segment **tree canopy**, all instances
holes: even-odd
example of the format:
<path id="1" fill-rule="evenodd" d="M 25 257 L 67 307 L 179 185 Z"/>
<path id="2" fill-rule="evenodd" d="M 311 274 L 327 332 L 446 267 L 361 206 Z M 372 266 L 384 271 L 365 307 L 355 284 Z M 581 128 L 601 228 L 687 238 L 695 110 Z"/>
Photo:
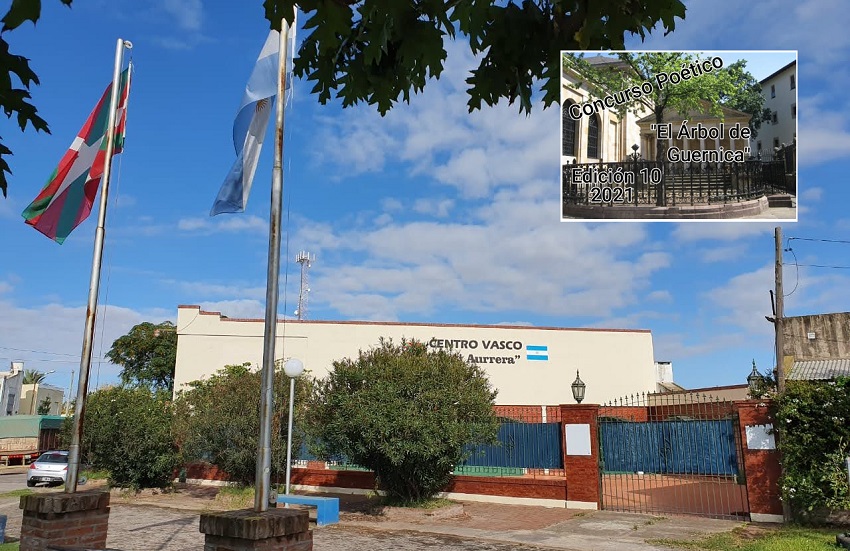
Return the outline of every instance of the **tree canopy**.
<path id="1" fill-rule="evenodd" d="M 22 131 L 26 130 L 28 124 L 37 130 L 50 133 L 47 122 L 38 115 L 36 107 L 28 100 L 32 98 L 29 91 L 32 84 L 40 84 L 38 77 L 29 65 L 29 61 L 26 57 L 12 53 L 3 35 L 7 32 L 15 29 L 25 22 L 30 20 L 34 25 L 41 16 L 41 2 L 34 0 L 13 0 L 9 8 L 0 21 L 3 25 L 0 31 L 0 106 L 8 118 L 16 117 L 17 123 Z M 6 173 L 13 173 L 5 157 L 13 154 L 0 138 L 0 190 L 5 198 L 7 194 L 7 182 Z M 73 0 L 60 0 L 63 4 L 70 6 Z M 13 75 L 20 85 L 14 84 Z"/>
<path id="2" fill-rule="evenodd" d="M 177 339 L 176 328 L 172 322 L 166 321 L 159 324 L 144 322 L 133 327 L 130 332 L 114 341 L 106 356 L 112 362 L 123 367 L 119 377 L 123 384 L 145 386 L 157 389 L 172 389 L 176 361 Z"/>
<path id="3" fill-rule="evenodd" d="M 559 103 L 559 51 L 564 50 L 593 50 L 624 49 L 626 36 L 645 37 L 660 26 L 666 34 L 674 31 L 677 18 L 684 19 L 686 10 L 683 0 L 514 0 L 263 0 L 265 15 L 273 28 L 280 29 L 282 17 L 293 23 L 295 5 L 308 17 L 304 28 L 310 32 L 299 49 L 294 65 L 296 74 L 309 80 L 320 103 L 325 104 L 335 96 L 346 108 L 366 101 L 384 115 L 399 101 L 409 102 L 411 94 L 421 92 L 429 79 L 441 76 L 447 56 L 446 39 L 465 38 L 472 53 L 480 56 L 478 67 L 467 77 L 470 112 L 506 99 L 511 104 L 519 102 L 521 112 L 530 113 L 535 84 L 541 82 L 543 108 Z M 31 85 L 41 83 L 26 57 L 11 53 L 3 34 L 30 20 L 34 25 L 41 16 L 41 0 L 13 0 L 2 20 L 0 35 L 0 104 L 8 118 L 15 116 L 22 131 L 29 125 L 39 131 L 50 132 L 47 122 L 38 115 L 36 107 L 29 102 Z M 6 158 L 13 153 L 0 139 L 0 192 L 7 196 L 7 173 L 12 173 Z M 59 0 L 69 8 L 74 0 Z M 13 84 L 13 75 L 20 85 Z"/>
<path id="4" fill-rule="evenodd" d="M 319 457 L 343 456 L 350 462 L 373 471 L 380 487 L 391 499 L 412 504 L 431 497 L 443 489 L 449 481 L 454 468 L 467 458 L 468 446 L 494 442 L 499 425 L 492 409 L 496 394 L 482 369 L 459 355 L 442 350 L 430 352 L 425 344 L 415 341 L 403 341 L 398 345 L 383 339 L 379 346 L 359 353 L 358 358 L 335 361 L 328 376 L 318 381 L 308 412 L 309 433 L 314 439 Z"/>
<path id="5" fill-rule="evenodd" d="M 39 384 L 43 382 L 47 374 L 36 370 L 25 369 L 23 375 L 22 384 Z"/>
<path id="6" fill-rule="evenodd" d="M 239 365 L 229 365 L 209 378 L 191 382 L 187 389 L 181 390 L 174 405 L 173 432 L 183 462 L 207 461 L 227 473 L 232 480 L 248 485 L 255 481 L 257 453 L 260 429 L 261 372 L 250 370 L 250 363 Z M 272 455 L 272 476 L 276 477 L 285 470 L 289 388 L 288 379 L 279 369 L 275 374 L 274 393 L 274 408 L 271 445 Z M 296 380 L 295 420 L 299 424 L 306 406 L 310 383 L 307 377 L 303 376 Z M 297 459 L 301 443 L 301 434 L 296 432 L 293 436 L 293 459 Z"/>
<path id="7" fill-rule="evenodd" d="M 462 36 L 466 39 L 473 54 L 483 54 L 468 79 L 469 111 L 507 99 L 510 104 L 518 101 L 522 112 L 530 113 L 535 82 L 542 81 L 543 107 L 559 102 L 559 51 L 564 50 L 590 50 L 625 49 L 626 35 L 638 35 L 643 39 L 659 25 L 668 33 L 675 29 L 676 18 L 684 19 L 686 8 L 681 0 L 524 0 L 520 2 L 481 0 L 264 0 L 266 16 L 273 28 L 280 29 L 282 17 L 292 24 L 294 5 L 307 15 L 306 29 L 311 31 L 300 47 L 294 66 L 296 74 L 314 83 L 313 91 L 323 105 L 335 94 L 344 107 L 366 101 L 384 115 L 400 100 L 409 101 L 411 92 L 420 92 L 431 77 L 440 77 L 447 54 L 444 41 Z"/>
<path id="8" fill-rule="evenodd" d="M 750 123 L 751 128 L 757 128 L 764 119 L 763 98 L 759 84 L 746 69 L 746 60 L 739 60 L 727 66 L 716 67 L 708 63 L 711 59 L 684 52 L 664 52 L 618 53 L 611 63 L 595 64 L 589 62 L 584 54 L 574 52 L 563 55 L 563 68 L 577 76 L 574 88 L 585 87 L 593 97 L 602 98 L 613 93 L 645 87 L 640 93 L 620 96 L 612 110 L 622 115 L 627 112 L 638 114 L 647 109 L 654 114 L 656 123 L 663 123 L 666 109 L 683 115 L 695 111 L 723 118 L 722 105 L 754 115 Z M 666 140 L 659 140 L 656 159 L 663 160 L 666 147 Z M 679 74 L 682 79 L 674 84 L 671 74 Z"/>

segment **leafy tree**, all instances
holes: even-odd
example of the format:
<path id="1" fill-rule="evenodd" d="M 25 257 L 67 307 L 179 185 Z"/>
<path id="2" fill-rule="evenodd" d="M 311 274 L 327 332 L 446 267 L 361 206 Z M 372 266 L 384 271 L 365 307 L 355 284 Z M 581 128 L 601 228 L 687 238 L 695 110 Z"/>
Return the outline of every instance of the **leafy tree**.
<path id="1" fill-rule="evenodd" d="M 177 338 L 176 327 L 169 321 L 158 324 L 144 322 L 133 327 L 129 333 L 115 340 L 106 357 L 112 362 L 123 367 L 119 377 L 124 384 L 143 385 L 158 389 L 172 390 L 176 360 Z"/>
<path id="2" fill-rule="evenodd" d="M 39 404 L 37 410 L 37 415 L 49 415 L 52 403 L 49 397 L 45 397 Z"/>
<path id="3" fill-rule="evenodd" d="M 784 471 L 781 487 L 784 499 L 788 500 L 795 514 L 804 516 L 822 509 L 835 510 L 850 509 L 850 496 L 844 459 L 850 452 L 850 378 L 840 378 L 834 381 L 787 381 L 784 393 L 778 397 L 774 405 L 775 409 L 776 431 L 780 434 L 777 444 L 782 456 Z"/>
<path id="4" fill-rule="evenodd" d="M 656 124 L 663 124 L 665 110 L 671 110 L 683 115 L 695 111 L 722 117 L 721 104 L 733 98 L 739 99 L 747 94 L 736 91 L 736 86 L 746 86 L 747 77 L 752 78 L 743 68 L 742 64 L 736 63 L 731 71 L 729 66 L 703 73 L 697 77 L 684 80 L 676 84 L 659 85 L 656 79 L 658 75 L 678 72 L 685 66 L 706 60 L 693 54 L 681 52 L 645 52 L 641 53 L 619 53 L 616 57 L 620 63 L 599 66 L 589 63 L 582 54 L 565 54 L 563 63 L 565 68 L 578 74 L 579 80 L 573 87 L 585 86 L 593 96 L 601 98 L 609 94 L 638 87 L 648 81 L 652 86 L 652 93 L 633 97 L 612 109 L 622 115 L 629 111 L 638 114 L 644 109 L 652 110 Z M 664 160 L 666 156 L 667 139 L 658 139 L 656 160 Z"/>
<path id="5" fill-rule="evenodd" d="M 752 138 L 756 137 L 762 123 L 771 120 L 771 111 L 764 106 L 764 98 L 761 85 L 746 69 L 746 60 L 739 60 L 725 67 L 733 84 L 731 93 L 722 95 L 720 101 L 724 105 L 752 115 L 749 126 L 752 132 Z"/>
<path id="6" fill-rule="evenodd" d="M 309 412 L 309 433 L 317 438 L 316 452 L 324 457 L 340 454 L 352 462 L 375 472 L 379 486 L 392 499 L 411 504 L 426 499 L 443 489 L 449 481 L 454 467 L 466 458 L 464 450 L 468 444 L 494 443 L 498 425 L 492 406 L 496 395 L 482 370 L 459 355 L 443 351 L 431 352 L 424 343 L 403 340 L 399 346 L 382 339 L 378 347 L 359 353 L 358 358 L 335 361 L 332 370 L 325 379 L 318 381 Z"/>
<path id="7" fill-rule="evenodd" d="M 36 370 L 25 369 L 24 372 L 22 382 L 24 384 L 39 384 L 43 382 L 47 374 Z"/>
<path id="8" fill-rule="evenodd" d="M 674 31 L 676 18 L 684 18 L 686 8 L 681 0 L 531 0 L 499 2 L 487 0 L 264 0 L 266 17 L 277 30 L 284 16 L 291 24 L 295 4 L 309 17 L 304 28 L 312 30 L 300 47 L 294 67 L 296 74 L 314 83 L 313 91 L 324 105 L 334 92 L 345 107 L 366 101 L 384 115 L 400 98 L 407 102 L 411 92 L 420 93 L 429 78 L 441 76 L 446 56 L 445 39 L 461 35 L 467 39 L 472 53 L 483 54 L 478 67 L 467 80 L 470 111 L 481 108 L 482 102 L 492 107 L 503 97 L 511 103 L 519 101 L 521 111 L 530 112 L 533 84 L 542 79 L 544 107 L 559 102 L 559 69 L 557 60 L 560 50 L 625 49 L 625 35 L 638 35 L 645 38 L 659 23 L 667 33 Z"/>
<path id="9" fill-rule="evenodd" d="M 250 362 L 240 365 L 229 365 L 207 379 L 191 382 L 188 389 L 181 390 L 175 403 L 174 434 L 183 462 L 207 461 L 227 473 L 234 480 L 246 485 L 254 484 L 260 427 L 261 372 L 250 370 Z M 274 408 L 271 445 L 272 453 L 272 478 L 285 471 L 288 422 L 289 378 L 279 369 L 275 374 L 274 391 Z M 299 424 L 308 401 L 310 383 L 305 375 L 296 380 L 295 420 Z M 301 448 L 301 435 L 296 432 L 293 436 L 293 450 Z M 297 452 L 293 452 L 293 459 L 297 459 Z"/>
<path id="10" fill-rule="evenodd" d="M 41 14 L 41 0 L 13 0 L 8 10 L 0 21 L 3 25 L 0 35 L 0 105 L 8 119 L 16 115 L 18 125 L 23 132 L 29 123 L 37 131 L 50 132 L 46 121 L 37 115 L 37 108 L 28 101 L 31 97 L 29 90 L 32 84 L 40 84 L 38 77 L 29 65 L 29 61 L 26 57 L 11 53 L 3 34 L 18 27 L 27 21 L 37 22 Z M 12 155 L 12 151 L 4 145 L 0 137 L 0 190 L 5 198 L 7 194 L 7 184 L 6 173 L 12 173 L 5 156 Z M 13 74 L 23 88 L 16 87 L 12 80 Z M 73 0 L 60 0 L 63 4 L 70 6 Z"/>
<path id="11" fill-rule="evenodd" d="M 112 485 L 136 488 L 158 488 L 170 485 L 178 461 L 171 430 L 172 418 L 171 392 L 164 390 L 154 390 L 143 386 L 137 387 L 115 386 L 103 388 L 89 394 L 87 398 L 81 446 L 81 462 L 95 469 L 109 471 Z M 66 446 L 70 443 L 73 424 L 72 417 L 67 417 L 63 427 L 63 440 Z"/>
<path id="12" fill-rule="evenodd" d="M 283 16 L 292 24 L 295 4 L 309 17 L 305 27 L 310 30 L 295 59 L 295 73 L 311 81 L 322 105 L 328 102 L 335 93 L 345 107 L 367 101 L 385 115 L 399 99 L 408 102 L 411 94 L 421 92 L 429 78 L 440 77 L 447 54 L 444 40 L 465 36 L 473 54 L 483 54 L 479 65 L 467 80 L 470 111 L 507 99 L 510 104 L 519 101 L 521 111 L 530 112 L 534 82 L 542 81 L 544 108 L 559 101 L 559 69 L 557 61 L 560 50 L 624 49 L 626 35 L 648 36 L 659 24 L 667 34 L 675 29 L 676 18 L 684 19 L 686 8 L 682 0 L 525 0 L 519 3 L 485 0 L 264 0 L 265 14 L 272 27 L 280 29 Z M 10 53 L 5 39 L 0 39 L 0 103 L 8 117 L 16 114 L 22 131 L 27 124 L 49 133 L 49 127 L 29 101 L 29 86 L 40 82 L 25 57 Z M 41 14 L 41 0 L 13 0 L 3 20 L 3 33 L 27 21 L 37 22 Z M 13 153 L 0 141 L 0 190 L 6 196 L 6 172 L 12 173 L 4 157 Z M 12 88 L 12 74 L 21 81 L 23 89 Z M 59 0 L 69 7 L 73 0 Z"/>

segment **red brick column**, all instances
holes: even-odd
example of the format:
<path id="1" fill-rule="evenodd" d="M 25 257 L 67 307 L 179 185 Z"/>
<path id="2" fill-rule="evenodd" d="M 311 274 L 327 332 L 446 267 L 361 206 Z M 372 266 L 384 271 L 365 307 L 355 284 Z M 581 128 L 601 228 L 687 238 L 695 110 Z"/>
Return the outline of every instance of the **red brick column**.
<path id="1" fill-rule="evenodd" d="M 256 512 L 250 509 L 200 515 L 200 531 L 205 534 L 205 542 L 204 551 L 313 551 L 313 533 L 309 528 L 308 511 L 301 509 L 279 509 L 275 508 L 262 512 Z"/>
<path id="2" fill-rule="evenodd" d="M 55 546 L 70 546 L 88 549 L 105 549 L 109 514 L 109 492 L 88 491 L 87 492 L 42 494 L 27 495 L 20 498 L 20 507 L 23 511 L 20 547 L 20 551 L 44 551 Z"/>
<path id="3" fill-rule="evenodd" d="M 561 405 L 561 423 L 564 440 L 563 450 L 567 492 L 567 508 L 597 509 L 601 508 L 600 495 L 598 425 L 599 404 Z M 589 439 L 589 449 L 587 444 Z"/>
<path id="4" fill-rule="evenodd" d="M 780 457 L 779 451 L 775 447 L 775 439 L 773 435 L 765 435 L 764 431 L 767 425 L 774 426 L 774 421 L 769 414 L 769 401 L 748 400 L 735 402 L 735 407 L 738 411 L 743 454 L 743 459 L 751 521 L 756 522 L 783 522 L 783 514 L 779 482 L 781 474 Z M 751 434 L 748 439 L 748 427 Z"/>

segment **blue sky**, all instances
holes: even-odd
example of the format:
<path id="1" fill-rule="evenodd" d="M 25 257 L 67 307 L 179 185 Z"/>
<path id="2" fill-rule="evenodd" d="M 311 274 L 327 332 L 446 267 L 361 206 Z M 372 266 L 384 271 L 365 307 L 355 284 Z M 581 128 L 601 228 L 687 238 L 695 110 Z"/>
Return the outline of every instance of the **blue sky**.
<path id="1" fill-rule="evenodd" d="M 656 359 L 673 361 L 676 381 L 688 388 L 743 383 L 754 358 L 761 370 L 774 364 L 769 292 L 773 285 L 773 223 L 559 223 L 559 111 L 538 106 L 528 118 L 506 104 L 468 115 L 464 80 L 474 61 L 462 43 L 451 44 L 444 77 L 383 118 L 367 106 L 343 110 L 338 104 L 321 106 L 299 80 L 286 123 L 284 272 L 280 311 L 292 315 L 297 300 L 298 250 L 315 252 L 308 316 L 312 319 L 356 319 L 454 323 L 509 323 L 573 327 L 645 328 L 653 331 Z M 246 80 L 268 31 L 260 2 L 181 0 L 118 1 L 92 0 L 68 8 L 48 1 L 38 27 L 27 25 L 7 35 L 13 52 L 26 54 L 42 81 L 32 94 L 53 135 L 20 130 L 4 119 L 0 133 L 13 151 L 9 195 L 0 205 L 0 366 L 23 359 L 28 367 L 50 372 L 47 382 L 67 387 L 71 369 L 78 370 L 96 219 L 95 213 L 60 246 L 23 223 L 20 212 L 37 195 L 110 79 L 116 38 L 131 40 L 136 70 L 129 102 L 126 151 L 114 161 L 100 302 L 92 382 L 114 382 L 118 369 L 99 360 L 113 340 L 141 321 L 176 320 L 177 304 L 198 304 L 233 317 L 263 317 L 272 150 L 268 139 L 246 214 L 208 217 L 209 209 L 233 160 L 231 126 Z M 786 236 L 850 240 L 846 168 L 850 159 L 849 88 L 850 14 L 841 0 L 753 1 L 688 2 L 687 16 L 673 34 L 628 42 L 631 49 L 682 50 L 799 50 L 800 222 L 782 224 Z M 850 270 L 789 267 L 786 271 L 786 315 L 850 310 Z M 791 241 L 800 264 L 850 265 L 849 245 Z"/>

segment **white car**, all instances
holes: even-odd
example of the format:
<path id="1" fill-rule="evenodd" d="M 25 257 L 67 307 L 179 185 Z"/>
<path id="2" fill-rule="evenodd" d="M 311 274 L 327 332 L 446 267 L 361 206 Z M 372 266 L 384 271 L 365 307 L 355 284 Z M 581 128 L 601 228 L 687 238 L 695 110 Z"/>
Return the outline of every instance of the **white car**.
<path id="1" fill-rule="evenodd" d="M 47 451 L 40 455 L 30 466 L 27 472 L 27 486 L 32 487 L 39 483 L 45 483 L 49 485 L 56 484 L 64 484 L 66 480 L 68 465 L 68 451 Z"/>

